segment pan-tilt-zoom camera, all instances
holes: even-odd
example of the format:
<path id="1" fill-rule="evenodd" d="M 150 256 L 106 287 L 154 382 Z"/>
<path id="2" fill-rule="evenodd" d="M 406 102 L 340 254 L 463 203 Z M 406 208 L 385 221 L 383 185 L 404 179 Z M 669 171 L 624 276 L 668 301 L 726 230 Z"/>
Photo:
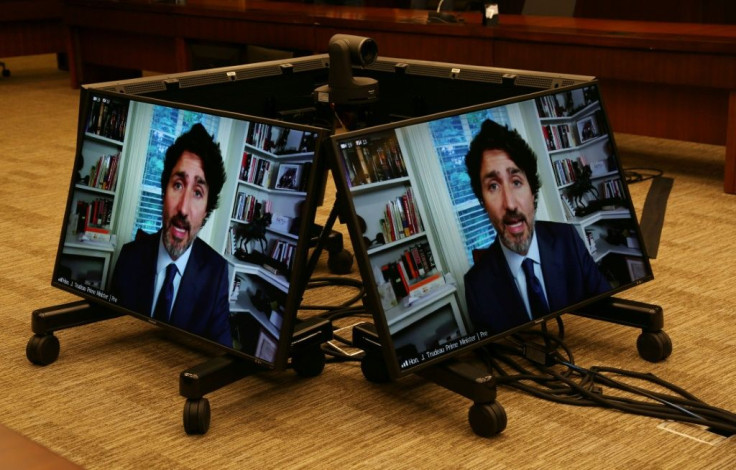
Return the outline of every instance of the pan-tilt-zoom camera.
<path id="1" fill-rule="evenodd" d="M 359 104 L 368 103 L 376 100 L 378 96 L 378 81 L 367 77 L 353 77 L 353 66 L 364 67 L 374 62 L 378 53 L 378 47 L 373 39 L 364 37 L 341 34 L 336 34 L 330 39 L 328 52 L 330 63 L 328 85 L 318 87 L 315 91 L 315 99 L 319 102 L 339 104 Z"/>

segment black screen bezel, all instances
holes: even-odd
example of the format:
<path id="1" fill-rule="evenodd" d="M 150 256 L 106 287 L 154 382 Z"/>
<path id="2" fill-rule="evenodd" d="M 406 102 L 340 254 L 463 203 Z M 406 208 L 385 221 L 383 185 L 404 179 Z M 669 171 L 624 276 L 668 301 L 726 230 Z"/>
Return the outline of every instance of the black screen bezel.
<path id="1" fill-rule="evenodd" d="M 85 291 L 59 279 L 57 274 L 62 258 L 75 189 L 75 171 L 72 172 L 63 222 L 61 228 L 51 283 L 55 287 L 78 296 L 99 307 L 130 316 L 147 322 L 174 333 L 185 339 L 191 339 L 219 350 L 254 363 L 264 369 L 284 369 L 288 361 L 292 338 L 297 319 L 297 314 L 307 282 L 301 274 L 306 267 L 309 247 L 317 208 L 321 203 L 326 183 L 326 172 L 322 170 L 324 163 L 322 156 L 325 142 L 331 130 L 314 126 L 272 119 L 246 114 L 154 98 L 143 95 L 132 95 L 92 86 L 82 88 L 80 92 L 80 100 L 77 139 L 77 154 L 81 153 L 85 137 L 86 117 L 91 107 L 92 97 L 134 101 L 205 113 L 226 118 L 311 132 L 317 135 L 312 166 L 307 177 L 306 195 L 300 220 L 297 245 L 289 278 L 289 286 L 284 309 L 283 321 L 273 362 L 256 357 L 185 330 L 153 319 L 146 315 L 120 306 L 105 299 L 104 291 L 99 290 Z M 226 211 L 229 206 L 227 198 L 235 195 L 221 195 L 220 211 Z M 228 179 L 234 176 L 228 174 Z"/>
<path id="2" fill-rule="evenodd" d="M 331 143 L 333 175 L 339 194 L 343 195 L 348 207 L 346 221 L 365 288 L 365 306 L 372 315 L 389 376 L 394 379 L 414 373 L 424 368 L 484 345 L 559 316 L 564 313 L 573 311 L 610 297 L 615 294 L 652 280 L 654 277 L 628 188 L 624 183 L 623 188 L 641 253 L 646 275 L 631 282 L 613 288 L 604 294 L 594 296 L 560 310 L 498 334 L 494 334 L 438 356 L 404 368 L 400 367 L 398 354 L 394 347 L 385 312 L 383 308 L 377 288 L 377 284 L 362 232 L 363 226 L 358 217 L 354 201 L 346 175 L 346 168 L 340 153 L 340 143 L 362 138 L 369 135 L 391 131 L 400 128 L 427 123 L 434 120 L 500 106 L 532 100 L 543 96 L 556 94 L 593 85 L 599 88 L 598 80 L 592 79 L 571 85 L 522 95 L 511 98 L 471 106 L 349 132 L 331 136 Z M 626 181 L 620 164 L 613 134 L 605 112 L 605 107 L 599 93 L 599 99 L 621 182 Z"/>

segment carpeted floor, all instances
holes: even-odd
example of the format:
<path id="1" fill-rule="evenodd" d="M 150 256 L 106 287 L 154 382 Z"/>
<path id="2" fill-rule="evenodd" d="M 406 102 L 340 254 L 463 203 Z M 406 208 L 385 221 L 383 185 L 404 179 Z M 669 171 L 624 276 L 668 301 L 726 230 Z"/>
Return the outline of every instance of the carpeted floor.
<path id="1" fill-rule="evenodd" d="M 55 69 L 54 56 L 5 58 L 13 76 L 0 80 L 0 160 L 5 181 L 2 185 L 0 264 L 0 385 L 7 395 L 0 405 L 0 422 L 88 469 L 398 468 L 459 469 L 615 468 L 712 469 L 733 468 L 736 440 L 684 425 L 665 425 L 661 420 L 604 409 L 553 404 L 501 386 L 497 399 L 508 415 L 508 427 L 491 440 L 474 435 L 467 423 L 468 400 L 415 376 L 384 385 L 371 384 L 363 376 L 357 363 L 328 364 L 321 376 L 306 380 L 289 371 L 253 376 L 208 395 L 212 406 L 212 426 L 205 436 L 186 436 L 181 425 L 184 400 L 178 393 L 179 372 L 206 359 L 201 353 L 166 337 L 149 325 L 128 317 L 58 332 L 62 350 L 58 361 L 47 367 L 33 366 L 24 355 L 30 332 L 30 313 L 34 309 L 70 301 L 73 297 L 49 286 L 75 148 L 78 91 L 69 88 L 68 74 Z M 656 279 L 626 293 L 624 297 L 663 306 L 666 330 L 673 342 L 673 355 L 661 364 L 648 363 L 637 356 L 635 344 L 638 330 L 566 315 L 566 339 L 580 366 L 605 365 L 653 373 L 682 387 L 709 403 L 736 412 L 736 307 L 733 269 L 736 263 L 736 197 L 722 192 L 724 147 L 617 134 L 618 148 L 626 168 L 658 168 L 673 181 L 654 269 Z M 309 293 L 307 302 L 325 302 L 350 293 L 322 290 Z M 640 214 L 651 182 L 630 186 Z"/>

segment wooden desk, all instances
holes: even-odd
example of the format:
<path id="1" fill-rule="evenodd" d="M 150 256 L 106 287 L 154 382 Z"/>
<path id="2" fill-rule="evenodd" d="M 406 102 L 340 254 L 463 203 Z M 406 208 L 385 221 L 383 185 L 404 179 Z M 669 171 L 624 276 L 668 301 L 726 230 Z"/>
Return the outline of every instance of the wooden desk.
<path id="1" fill-rule="evenodd" d="M 427 12 L 403 9 L 347 7 L 263 1 L 223 0 L 190 0 L 186 7 L 129 0 L 122 2 L 83 0 L 66 0 L 64 11 L 64 21 L 70 33 L 69 52 L 74 55 L 71 81 L 73 86 L 99 80 L 91 74 L 95 66 L 141 69 L 167 73 L 191 70 L 191 44 L 199 42 L 226 44 L 254 45 L 298 51 L 309 54 L 326 52 L 330 37 L 337 32 L 370 36 L 378 42 L 381 55 L 396 57 L 413 57 L 431 60 L 440 60 L 479 65 L 490 65 L 492 31 L 477 24 L 467 27 L 460 25 L 426 24 Z M 479 23 L 481 18 L 477 14 L 474 22 Z"/>
<path id="2" fill-rule="evenodd" d="M 61 0 L 0 0 L 0 57 L 6 57 L 50 53 L 62 53 L 66 49 L 63 38 L 64 30 L 62 19 L 62 7 Z"/>
<path id="3" fill-rule="evenodd" d="M 295 3 L 235 0 L 190 0 L 186 6 L 159 4 L 137 1 L 66 0 L 63 13 L 68 30 L 72 85 L 117 78 L 90 74 L 95 69 L 113 67 L 169 73 L 192 70 L 191 45 L 200 42 L 256 45 L 314 53 L 325 53 L 331 36 L 337 32 L 375 38 L 381 55 L 468 64 L 592 75 L 600 79 L 608 113 L 615 131 L 727 146 L 724 191 L 736 194 L 736 136 L 732 130 L 736 125 L 736 30 L 735 26 L 502 15 L 499 25 L 488 29 L 480 24 L 480 13 L 458 14 L 465 24 L 426 24 L 427 11 L 382 8 L 344 7 Z"/>
<path id="4" fill-rule="evenodd" d="M 727 146 L 724 191 L 736 194 L 736 52 L 736 27 L 729 25 L 709 25 L 689 23 L 664 23 L 567 18 L 531 17 L 506 15 L 494 35 L 493 62 L 495 66 L 593 75 L 599 78 L 608 114 L 614 131 Z"/>
<path id="5" fill-rule="evenodd" d="M 0 424 L 0 468 L 19 470 L 80 470 L 83 468 L 76 465 L 25 437 L 9 429 Z"/>

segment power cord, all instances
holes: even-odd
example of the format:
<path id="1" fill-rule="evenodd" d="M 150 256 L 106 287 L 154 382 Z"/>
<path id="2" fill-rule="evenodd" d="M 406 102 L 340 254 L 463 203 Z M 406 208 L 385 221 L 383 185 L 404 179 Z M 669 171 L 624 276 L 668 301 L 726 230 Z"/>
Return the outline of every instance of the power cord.
<path id="1" fill-rule="evenodd" d="M 641 182 L 645 181 L 659 177 L 663 175 L 663 171 L 659 169 L 655 168 L 624 168 L 623 171 L 625 178 L 627 184 L 632 184 Z"/>
<path id="2" fill-rule="evenodd" d="M 333 276 L 319 277 L 310 279 L 305 289 L 314 289 L 326 287 L 351 287 L 356 289 L 357 293 L 349 299 L 338 305 L 301 305 L 299 308 L 303 310 L 322 310 L 330 312 L 347 308 L 361 300 L 365 294 L 365 290 L 363 284 L 360 280 L 349 278 Z"/>
<path id="3" fill-rule="evenodd" d="M 327 320 L 332 324 L 335 320 L 352 317 L 371 317 L 363 305 L 354 305 L 363 299 L 365 292 L 363 283 L 355 279 L 343 277 L 329 276 L 311 278 L 305 289 L 316 289 L 326 287 L 345 287 L 354 288 L 357 292 L 349 299 L 337 305 L 301 305 L 300 310 L 316 310 L 325 312 L 317 316 Z M 360 361 L 364 354 L 362 351 L 350 352 L 353 348 L 352 341 L 336 333 L 345 328 L 337 328 L 333 326 L 333 339 L 321 345 L 322 350 L 328 358 L 328 362 L 337 362 Z"/>
<path id="4" fill-rule="evenodd" d="M 650 373 L 643 373 L 610 367 L 596 366 L 588 369 L 575 364 L 571 352 L 561 339 L 547 334 L 543 330 L 513 336 L 504 343 L 492 343 L 480 355 L 500 385 L 506 385 L 545 400 L 577 406 L 595 406 L 614 409 L 622 412 L 667 420 L 685 422 L 703 426 L 720 435 L 729 436 L 736 433 L 736 414 L 707 404 L 685 390 Z M 543 338 L 543 344 L 529 340 L 533 335 Z M 544 361 L 538 361 L 540 350 L 544 352 Z M 632 385 L 631 381 L 641 382 L 642 386 Z"/>

